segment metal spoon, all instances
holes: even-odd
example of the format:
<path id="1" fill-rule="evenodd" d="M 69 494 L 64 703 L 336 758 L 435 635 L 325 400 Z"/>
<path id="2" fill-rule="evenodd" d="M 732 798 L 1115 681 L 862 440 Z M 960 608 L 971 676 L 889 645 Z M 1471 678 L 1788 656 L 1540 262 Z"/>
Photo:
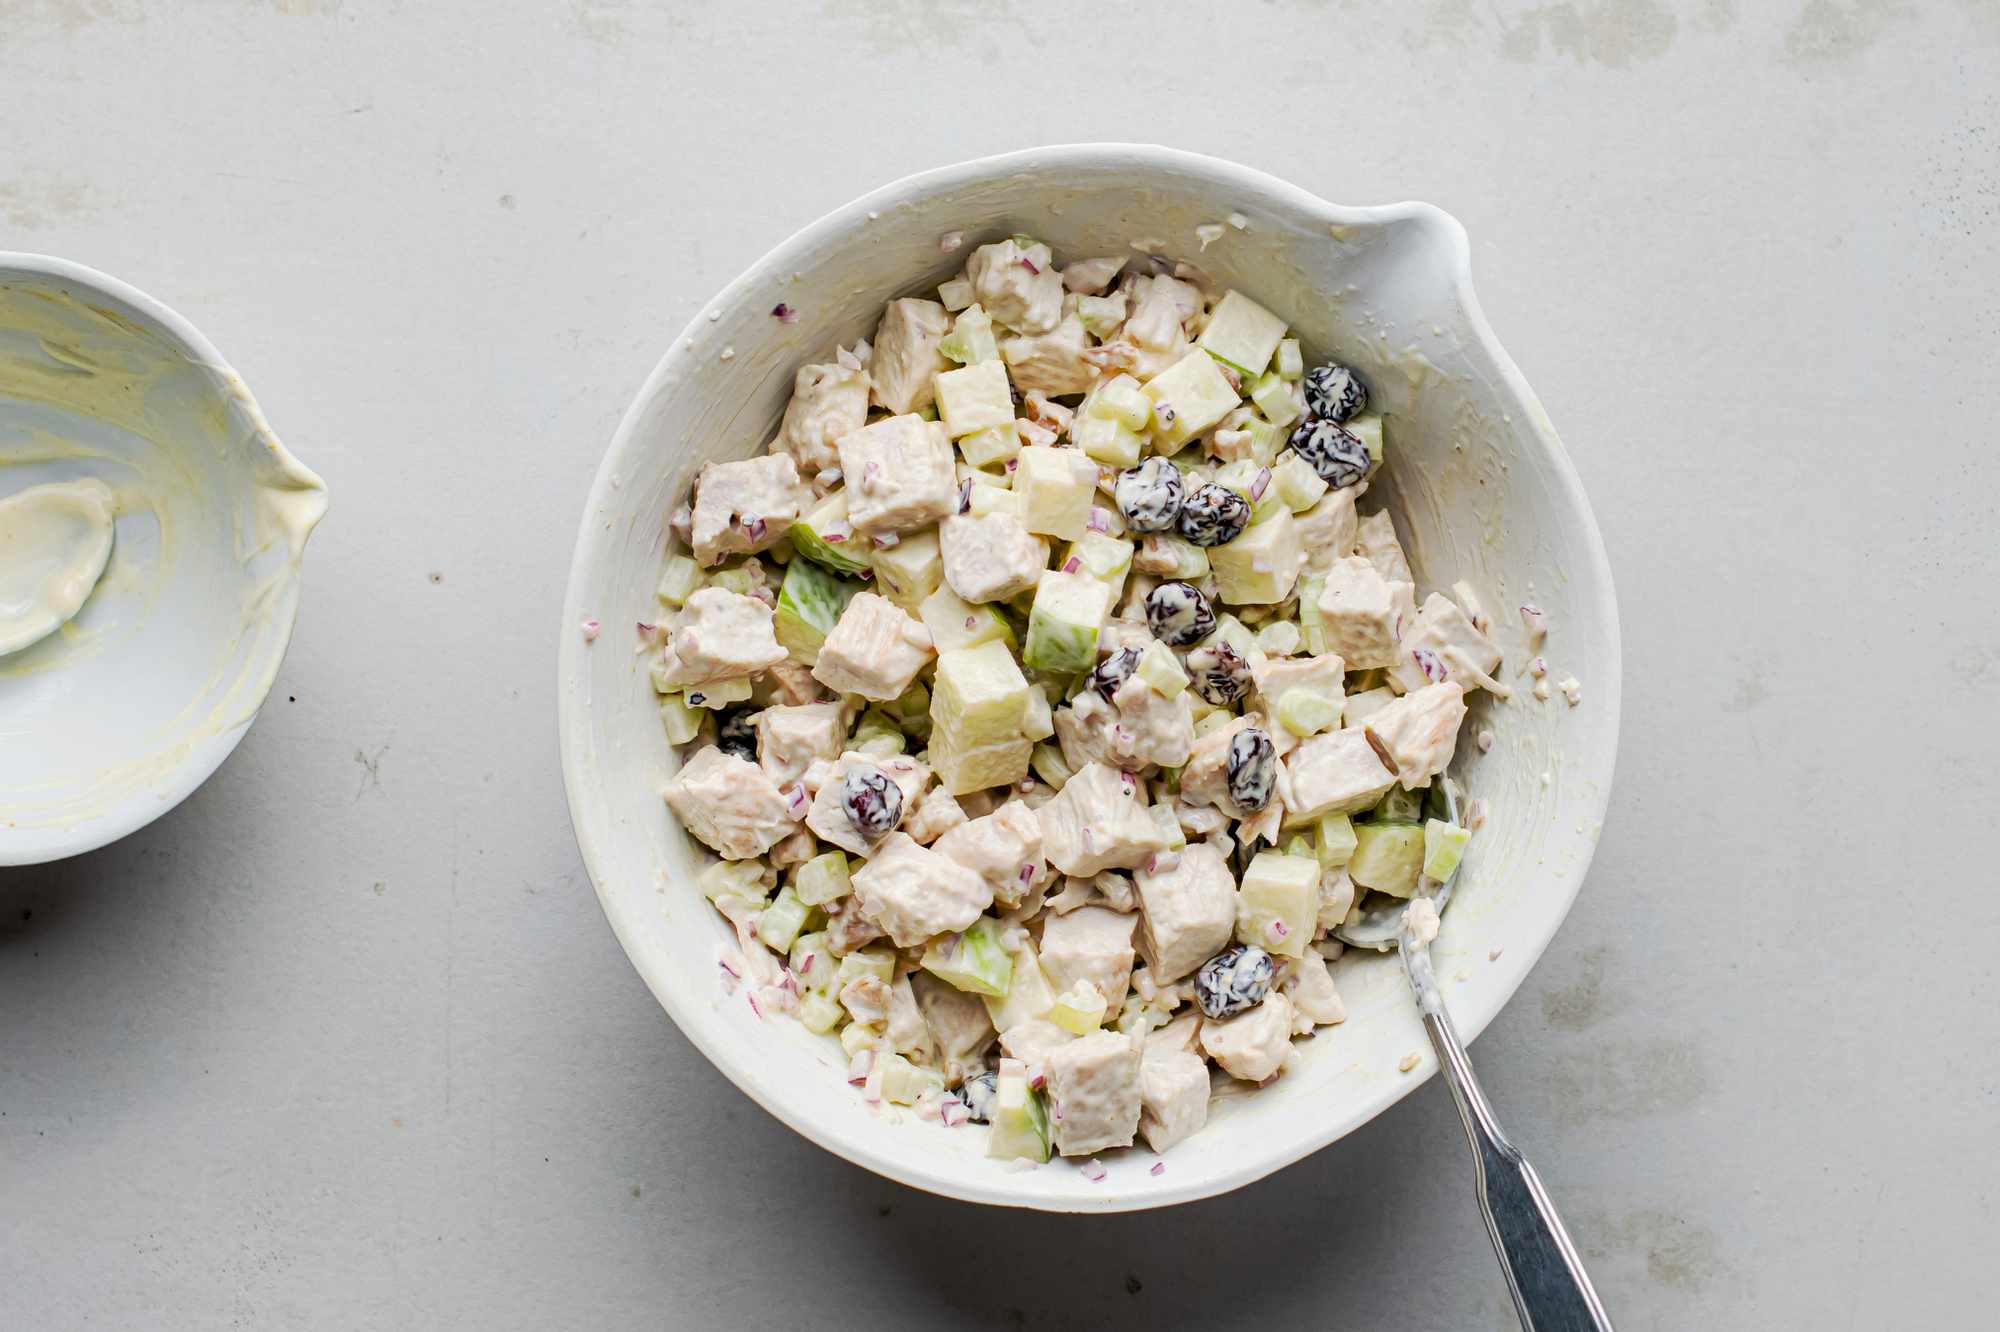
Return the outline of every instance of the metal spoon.
<path id="1" fill-rule="evenodd" d="M 1610 1332 L 1612 1324 L 1587 1275 L 1578 1252 L 1536 1171 L 1504 1134 L 1454 1030 L 1436 982 L 1426 942 L 1414 932 L 1408 909 L 1401 903 L 1364 912 L 1358 920 L 1335 930 L 1335 936 L 1350 946 L 1384 951 L 1397 947 L 1433 1046 L 1474 1152 L 1479 1202 L 1522 1326 L 1532 1332 Z M 1431 800 L 1438 818 L 1460 823 L 1455 785 L 1447 777 L 1435 784 Z M 1418 891 L 1440 915 L 1451 897 L 1453 875 L 1440 882 L 1421 880 Z"/>

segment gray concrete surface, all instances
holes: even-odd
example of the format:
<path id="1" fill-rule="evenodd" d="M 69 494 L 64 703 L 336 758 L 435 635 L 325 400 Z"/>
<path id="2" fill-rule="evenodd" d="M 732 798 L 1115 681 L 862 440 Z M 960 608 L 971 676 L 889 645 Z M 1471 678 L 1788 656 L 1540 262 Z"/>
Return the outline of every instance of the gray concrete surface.
<path id="1" fill-rule="evenodd" d="M 331 483 L 294 648 L 271 703 L 235 758 L 179 811 L 107 851 L 0 879 L 0 1327 L 1511 1327 L 1445 1091 L 1435 1084 L 1351 1138 L 1236 1196 L 1162 1213 L 1092 1221 L 986 1212 L 906 1192 L 798 1141 L 715 1074 L 651 1002 L 598 914 L 571 838 L 556 768 L 552 695 L 559 592 L 586 483 L 624 405 L 681 321 L 758 253 L 822 211 L 904 171 L 1039 142 L 1139 137 L 1240 158 L 1346 202 L 1433 199 L 1467 222 L 1484 306 L 1569 440 L 1621 580 L 1628 701 L 1617 791 L 1590 883 L 1549 955 L 1474 1052 L 1497 1102 L 1569 1213 L 1622 1329 L 1976 1326 L 1995 1237 L 1993 750 L 1999 713 L 2000 6 L 1989 0 L 1598 0 L 1279 5 L 937 3 L 408 5 L 353 1 L 0 0 L 0 242 L 99 265 L 178 306 L 237 363 L 287 442 Z"/>

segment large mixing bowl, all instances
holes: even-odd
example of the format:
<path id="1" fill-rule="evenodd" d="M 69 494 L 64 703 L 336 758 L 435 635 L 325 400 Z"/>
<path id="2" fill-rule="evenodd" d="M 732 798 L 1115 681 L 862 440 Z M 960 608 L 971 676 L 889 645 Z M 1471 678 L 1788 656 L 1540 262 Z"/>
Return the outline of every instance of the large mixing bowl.
<path id="1" fill-rule="evenodd" d="M 676 766 L 630 626 L 653 615 L 669 514 L 705 461 L 751 456 L 772 436 L 798 365 L 871 333 L 886 300 L 932 286 L 956 270 L 976 243 L 1028 231 L 1068 257 L 1128 252 L 1131 241 L 1156 241 L 1282 313 L 1313 359 L 1331 354 L 1361 370 L 1387 417 L 1388 473 L 1370 496 L 1392 506 L 1424 591 L 1466 579 L 1495 613 L 1511 679 L 1528 658 L 1515 606 L 1532 600 L 1549 613 L 1551 670 L 1582 681 L 1582 703 L 1534 699 L 1523 686 L 1507 704 L 1480 694 L 1469 731 L 1493 730 L 1490 753 L 1462 742 L 1453 774 L 1488 807 L 1434 954 L 1460 1032 L 1476 1036 L 1514 992 L 1557 930 L 1584 878 L 1609 795 L 1619 716 L 1619 635 L 1610 571 L 1583 489 L 1542 407 L 1485 324 L 1471 289 L 1466 234 L 1450 216 L 1422 203 L 1349 209 L 1240 165 L 1150 146 L 1084 145 L 1028 151 L 931 171 L 889 185 L 815 222 L 751 267 L 677 336 L 624 418 L 594 483 L 573 558 L 559 654 L 560 746 L 576 835 L 606 914 L 647 984 L 693 1042 L 740 1088 L 803 1135 L 853 1161 L 918 1188 L 973 1201 L 1071 1211 L 1142 1209 L 1217 1194 L 1261 1177 L 1341 1137 L 1407 1094 L 1435 1069 L 1417 1014 L 1393 958 L 1350 955 L 1335 966 L 1349 1018 L 1300 1045 L 1304 1065 L 1265 1090 L 1216 1098 L 1207 1127 L 1168 1153 L 1161 1174 L 1146 1150 L 1111 1154 L 1101 1181 L 1060 1162 L 1021 1172 L 984 1157 L 985 1134 L 870 1107 L 846 1082 L 838 1043 L 782 1018 L 764 1021 L 720 986 L 716 954 L 728 931 L 692 882 L 701 854 L 664 809 L 659 790 Z M 966 248 L 947 256 L 939 237 L 963 230 Z M 587 617 L 607 626 L 592 644 L 576 628 Z M 799 312 L 789 325 L 770 316 L 779 301 Z M 1197 227 L 1223 226 L 1204 249 Z"/>

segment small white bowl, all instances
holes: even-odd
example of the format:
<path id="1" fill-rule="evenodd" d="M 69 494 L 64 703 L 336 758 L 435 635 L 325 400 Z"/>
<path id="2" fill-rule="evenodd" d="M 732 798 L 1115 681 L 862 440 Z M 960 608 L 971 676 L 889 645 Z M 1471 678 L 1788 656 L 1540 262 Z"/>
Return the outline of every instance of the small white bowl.
<path id="1" fill-rule="evenodd" d="M 1582 882 L 1609 795 L 1619 714 L 1619 637 L 1610 570 L 1581 486 L 1541 406 L 1486 326 L 1471 290 L 1466 235 L 1455 220 L 1427 204 L 1340 208 L 1272 177 L 1222 161 L 1144 145 L 1082 145 L 1032 150 L 931 171 L 891 184 L 815 222 L 751 267 L 682 331 L 628 410 L 597 476 L 574 554 L 559 651 L 560 743 L 574 825 L 603 907 L 638 971 L 691 1040 L 745 1092 L 802 1134 L 852 1161 L 921 1189 L 972 1201 L 1070 1211 L 1143 1209 L 1218 1194 L 1259 1178 L 1351 1131 L 1415 1088 L 1435 1066 L 1395 960 L 1350 956 L 1336 967 L 1349 1019 L 1299 1046 L 1303 1066 L 1266 1090 L 1216 1099 L 1207 1127 L 1159 1159 L 1142 1148 L 1108 1155 L 1108 1176 L 1093 1183 L 1070 1162 L 1017 1172 L 984 1157 L 985 1133 L 872 1110 L 846 1082 L 838 1045 L 782 1018 L 764 1022 L 718 984 L 717 951 L 727 931 L 692 882 L 699 852 L 671 820 L 658 793 L 675 766 L 635 642 L 634 621 L 653 618 L 668 515 L 706 460 L 753 455 L 770 439 L 798 365 L 871 333 L 885 301 L 949 277 L 980 242 L 1028 231 L 1068 258 L 1130 252 L 1127 242 L 1151 239 L 1277 309 L 1304 340 L 1309 360 L 1332 354 L 1360 369 L 1388 417 L 1389 469 L 1372 497 L 1392 506 L 1425 589 L 1466 578 L 1491 604 L 1513 676 L 1526 661 L 1516 603 L 1533 599 L 1553 617 L 1547 654 L 1555 675 L 1581 678 L 1583 703 L 1481 700 L 1453 772 L 1491 811 L 1467 861 L 1435 955 L 1455 1020 L 1467 1038 L 1486 1027 L 1551 939 Z M 1483 726 L 1496 732 L 1492 752 L 1481 755 L 1470 736 Z M 588 617 L 606 626 L 594 645 L 577 628 Z M 946 255 L 939 237 L 963 230 L 964 248 Z M 791 325 L 770 316 L 779 301 L 799 312 Z M 1197 226 L 1223 226 L 1204 250 Z"/>
<path id="2" fill-rule="evenodd" d="M 253 722 L 285 653 L 295 619 L 302 549 L 326 506 L 324 485 L 279 444 L 245 386 L 206 339 L 172 310 L 122 282 L 79 265 L 43 256 L 0 252 L 0 497 L 46 483 L 94 476 L 110 486 L 119 505 L 110 565 L 78 615 L 54 635 L 0 660 L 0 865 L 31 864 L 81 853 L 122 837 L 172 808 L 218 768 Z"/>

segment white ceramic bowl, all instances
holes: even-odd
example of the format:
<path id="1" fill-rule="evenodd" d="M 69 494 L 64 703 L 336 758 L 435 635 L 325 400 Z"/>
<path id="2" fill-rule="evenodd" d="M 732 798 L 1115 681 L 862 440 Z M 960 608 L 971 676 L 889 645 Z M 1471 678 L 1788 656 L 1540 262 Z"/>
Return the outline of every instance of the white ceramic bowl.
<path id="1" fill-rule="evenodd" d="M 0 252 L 0 497 L 45 483 L 95 477 L 110 485 L 119 506 L 107 572 L 74 620 L 41 643 L 0 659 L 0 865 L 37 863 L 90 850 L 124 835 L 172 808 L 220 766 L 253 721 L 285 653 L 295 616 L 303 545 L 325 508 L 324 485 L 279 444 L 244 385 L 202 335 L 167 307 L 114 278 L 56 258 Z"/>
<path id="2" fill-rule="evenodd" d="M 1160 1175 L 1146 1150 L 1112 1153 L 1099 1183 L 1061 1162 L 1019 1173 L 983 1157 L 984 1133 L 877 1114 L 846 1083 L 838 1046 L 785 1019 L 762 1021 L 718 985 L 717 949 L 727 932 L 692 883 L 697 851 L 671 820 L 657 793 L 677 762 L 662 733 L 631 623 L 652 616 L 668 516 L 705 460 L 752 455 L 771 437 L 798 365 L 871 332 L 885 300 L 951 276 L 976 244 L 1024 230 L 1048 241 L 1063 258 L 1124 252 L 1133 238 L 1154 238 L 1285 315 L 1313 358 L 1331 354 L 1359 368 L 1388 417 L 1388 497 L 1425 588 L 1467 578 L 1494 607 L 1513 674 L 1524 661 L 1516 603 L 1531 598 L 1551 613 L 1550 664 L 1584 682 L 1581 707 L 1520 696 L 1512 705 L 1477 704 L 1474 722 L 1497 733 L 1490 754 L 1463 743 L 1453 772 L 1490 806 L 1436 950 L 1458 1028 L 1469 1038 L 1487 1025 L 1549 942 L 1582 882 L 1609 793 L 1619 713 L 1619 634 L 1607 558 L 1577 478 L 1541 406 L 1486 326 L 1472 293 L 1463 228 L 1430 205 L 1340 208 L 1286 183 L 1227 162 L 1149 146 L 1089 145 L 1034 150 L 931 171 L 887 186 L 819 220 L 768 254 L 701 311 L 669 349 L 624 418 L 589 496 L 569 580 L 559 664 L 561 749 L 574 826 L 606 914 L 647 984 L 695 1044 L 745 1092 L 800 1132 L 852 1161 L 919 1188 L 979 1202 L 1081 1212 L 1147 1208 L 1216 1194 L 1252 1181 L 1340 1137 L 1407 1094 L 1435 1068 L 1394 959 L 1348 957 L 1336 969 L 1349 1020 L 1300 1045 L 1304 1067 L 1263 1092 L 1217 1098 L 1207 1127 L 1168 1153 Z M 1204 251 L 1194 229 L 1242 216 Z M 964 230 L 967 249 L 941 254 L 940 235 Z M 608 626 L 593 646 L 577 630 L 586 616 Z M 780 300 L 800 312 L 789 326 L 769 316 Z M 1419 1050 L 1423 1060 L 1407 1074 L 1397 1064 Z"/>

